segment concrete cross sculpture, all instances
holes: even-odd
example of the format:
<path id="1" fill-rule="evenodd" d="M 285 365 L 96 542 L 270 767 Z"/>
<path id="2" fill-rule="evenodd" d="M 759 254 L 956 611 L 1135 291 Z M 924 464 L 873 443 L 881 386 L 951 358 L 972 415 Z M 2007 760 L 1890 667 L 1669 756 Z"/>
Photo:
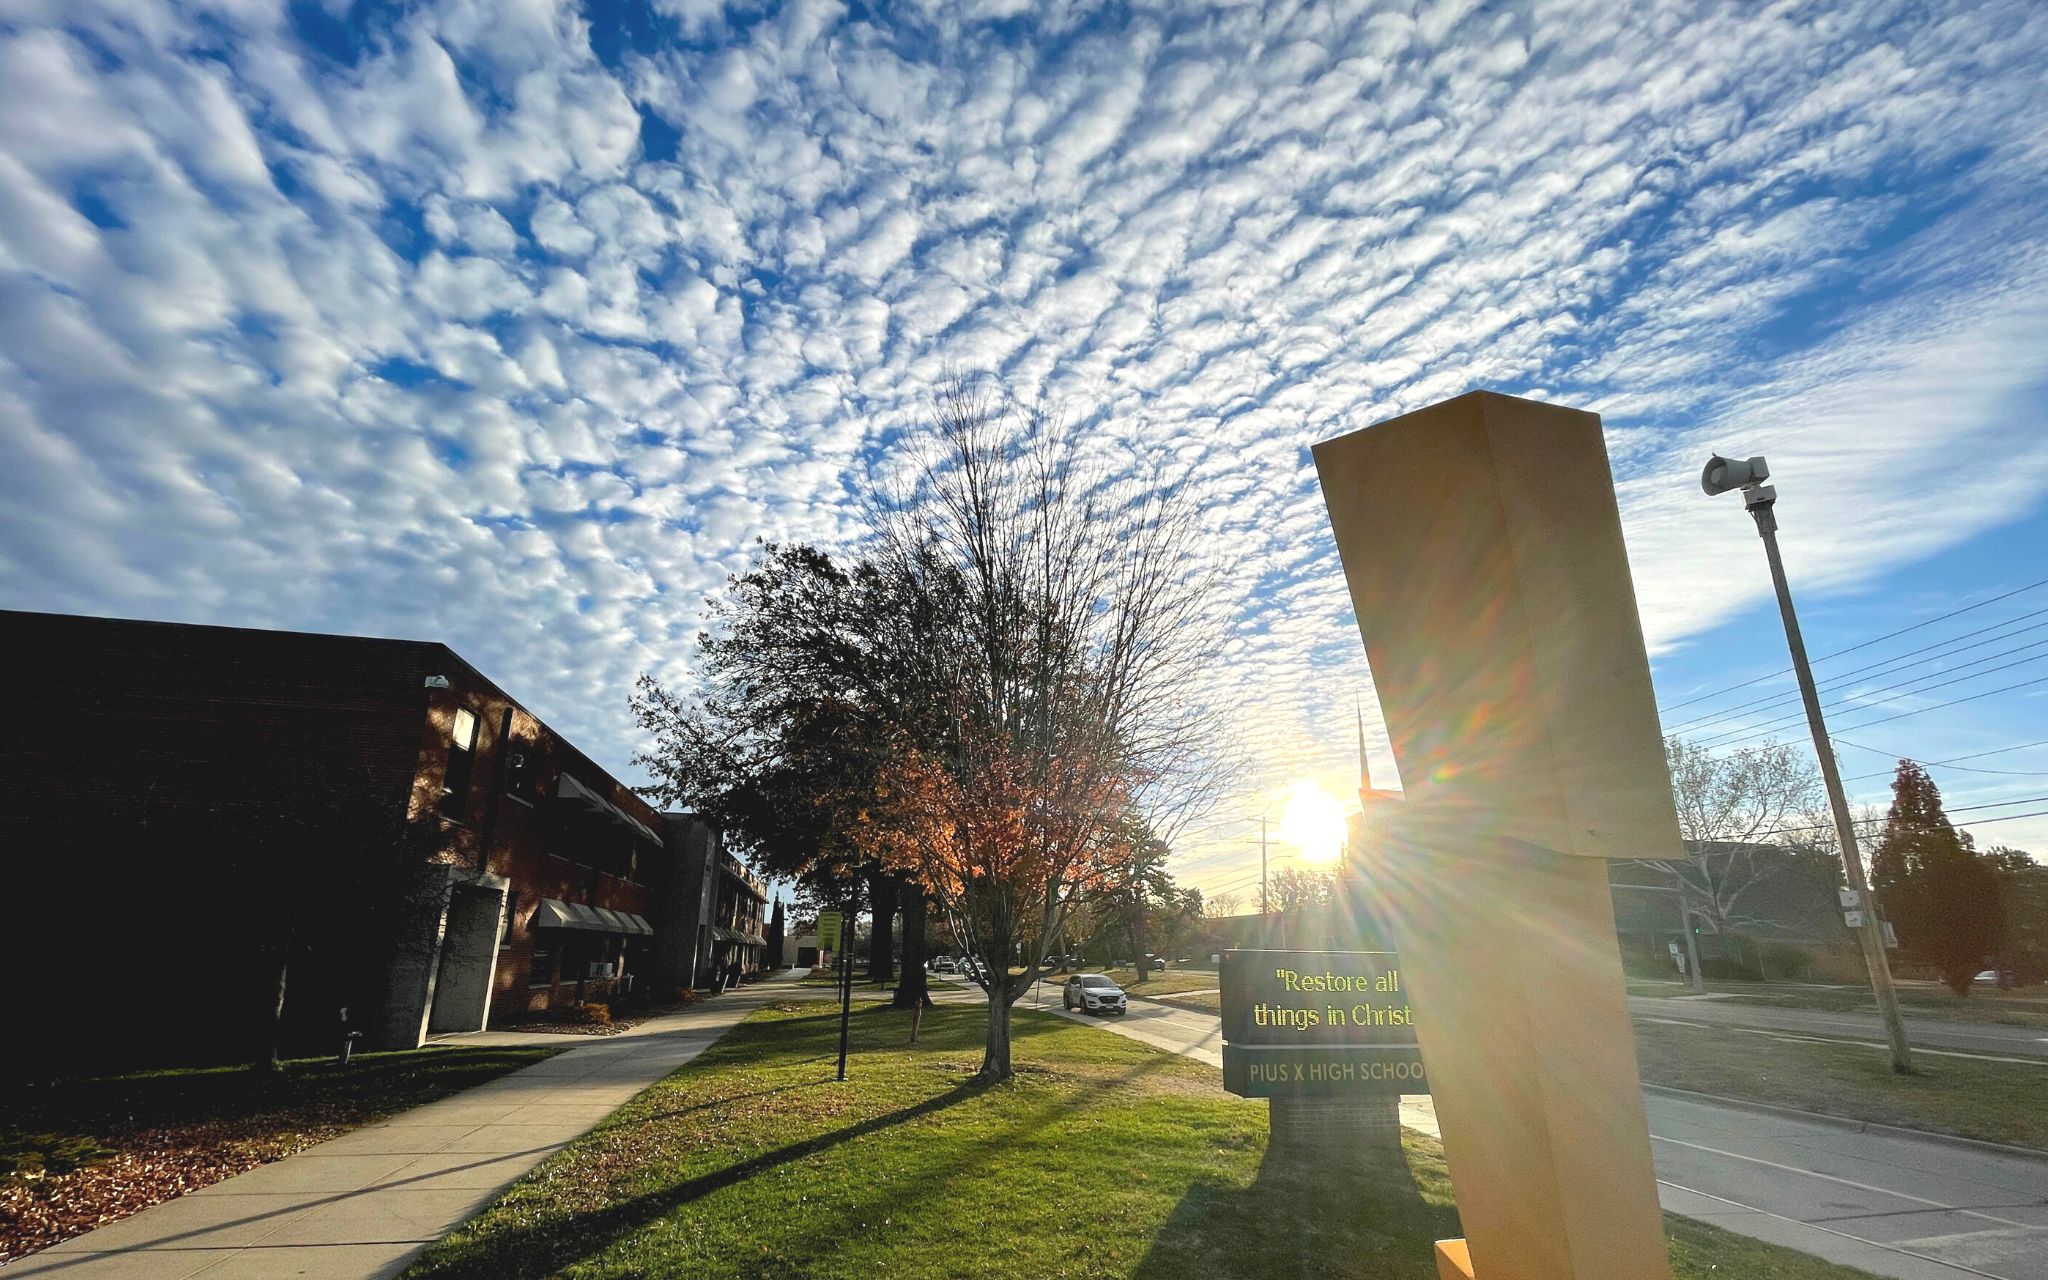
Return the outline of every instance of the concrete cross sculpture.
<path id="1" fill-rule="evenodd" d="M 1406 794 L 1379 831 L 1381 878 L 1417 1019 L 1465 1239 L 1438 1243 L 1438 1270 L 1448 1280 L 1668 1280 L 1670 1273 L 1609 894 L 1606 859 L 1683 856 L 1600 419 L 1592 413 L 1477 391 L 1314 446 L 1315 463 Z"/>

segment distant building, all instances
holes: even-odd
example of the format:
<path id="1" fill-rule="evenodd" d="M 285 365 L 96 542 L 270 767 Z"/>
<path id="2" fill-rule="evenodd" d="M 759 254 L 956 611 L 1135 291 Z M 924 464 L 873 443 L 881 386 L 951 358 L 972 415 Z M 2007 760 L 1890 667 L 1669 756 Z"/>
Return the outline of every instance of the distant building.
<path id="1" fill-rule="evenodd" d="M 720 872 L 712 919 L 711 958 L 712 974 L 721 978 L 735 972 L 742 976 L 754 976 L 763 972 L 766 941 L 763 922 L 767 904 L 766 883 L 728 854 L 718 862 Z"/>
<path id="2" fill-rule="evenodd" d="M 1688 864 L 1611 861 L 1608 868 L 1618 935 L 1625 961 L 1633 972 L 1678 976 L 1674 952 L 1683 953 L 1686 932 L 1690 931 L 1706 975 L 1784 978 L 1824 975 L 1851 981 L 1863 972 L 1857 941 L 1843 921 L 1834 871 L 1781 846 L 1759 843 L 1713 842 L 1706 845 L 1687 841 L 1687 853 L 1717 859 L 1715 878 L 1728 901 L 1720 913 L 1701 908 L 1704 892 L 1696 881 L 1682 883 L 1678 877 Z"/>
<path id="3" fill-rule="evenodd" d="M 764 959 L 765 965 L 770 969 L 786 968 L 789 964 L 784 903 L 778 896 L 774 902 L 772 912 L 765 932 L 767 942 Z"/>
<path id="4" fill-rule="evenodd" d="M 698 922 L 726 923 L 733 863 L 706 825 L 655 810 L 446 646 L 434 643 L 0 611 L 0 642 L 13 656 L 3 689 L 6 733 L 0 740 L 0 833 L 18 902 L 42 904 L 9 920 L 12 943 L 47 969 L 39 988 L 38 1039 L 92 1059 L 209 1056 L 221 1037 L 246 1035 L 251 1007 L 273 1006 L 281 969 L 288 1040 L 323 1052 L 339 1041 L 342 1007 L 372 1045 L 415 1046 L 434 1033 L 474 1030 L 572 1003 L 616 998 L 647 978 L 694 980 L 703 965 L 692 938 Z M 380 880 L 371 874 L 385 859 L 398 869 Z M 686 910 L 693 887 L 701 900 L 694 920 Z M 419 840 L 416 855 L 385 847 Z"/>

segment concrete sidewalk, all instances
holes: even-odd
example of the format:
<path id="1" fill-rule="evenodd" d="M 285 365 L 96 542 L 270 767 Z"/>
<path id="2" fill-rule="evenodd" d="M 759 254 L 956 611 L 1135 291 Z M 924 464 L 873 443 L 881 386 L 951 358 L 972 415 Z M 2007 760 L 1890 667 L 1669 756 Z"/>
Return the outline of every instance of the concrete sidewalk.
<path id="1" fill-rule="evenodd" d="M 79 1280 L 162 1280 L 303 1277 L 350 1280 L 395 1276 L 427 1245 L 484 1207 L 500 1190 L 658 1080 L 692 1060 L 762 1004 L 795 994 L 792 972 L 650 1021 L 621 1036 L 600 1039 L 496 1080 L 368 1126 L 66 1241 L 0 1268 L 5 1280 L 37 1275 Z M 488 1032 L 462 1043 L 489 1042 Z"/>

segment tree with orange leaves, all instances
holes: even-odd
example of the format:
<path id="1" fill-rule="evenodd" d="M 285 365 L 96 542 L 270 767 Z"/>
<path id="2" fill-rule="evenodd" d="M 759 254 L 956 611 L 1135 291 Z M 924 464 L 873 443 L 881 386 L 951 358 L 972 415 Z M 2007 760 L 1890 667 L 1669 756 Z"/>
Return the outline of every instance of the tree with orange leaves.
<path id="1" fill-rule="evenodd" d="M 701 639 L 700 696 L 680 699 L 644 681 L 636 709 L 660 745 L 644 759 L 665 796 L 726 822 L 731 836 L 822 887 L 875 868 L 902 874 L 931 897 L 959 942 L 979 961 L 990 1012 L 981 1079 L 1010 1076 L 1010 1007 L 1050 968 L 1044 960 L 1082 899 L 1125 883 L 1134 831 L 1165 839 L 1216 790 L 1211 712 L 1188 697 L 1220 639 L 1193 517 L 1177 485 L 1088 465 L 1072 437 L 1050 418 L 958 381 L 936 398 L 924 454 L 900 491 L 870 491 L 873 536 L 849 568 L 810 548 L 769 548 L 763 568 L 733 580 L 728 600 L 715 603 L 723 631 Z"/>

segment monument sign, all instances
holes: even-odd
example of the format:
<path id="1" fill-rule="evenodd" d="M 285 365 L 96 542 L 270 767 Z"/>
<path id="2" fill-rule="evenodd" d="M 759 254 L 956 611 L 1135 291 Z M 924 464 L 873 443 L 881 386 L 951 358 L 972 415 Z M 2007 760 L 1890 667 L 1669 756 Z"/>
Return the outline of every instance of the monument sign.
<path id="1" fill-rule="evenodd" d="M 1224 1082 L 1226 1090 L 1243 1097 L 1286 1098 L 1428 1093 L 1428 1087 L 1398 956 L 1388 952 L 1234 950 L 1223 953 L 1220 972 Z"/>

